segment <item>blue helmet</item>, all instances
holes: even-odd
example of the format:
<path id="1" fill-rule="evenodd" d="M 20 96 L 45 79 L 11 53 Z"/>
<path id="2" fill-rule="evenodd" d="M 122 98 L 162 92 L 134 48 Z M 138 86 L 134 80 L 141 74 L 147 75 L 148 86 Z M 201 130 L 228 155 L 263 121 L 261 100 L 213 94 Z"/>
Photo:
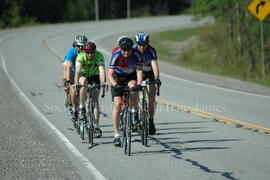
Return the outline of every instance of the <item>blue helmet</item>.
<path id="1" fill-rule="evenodd" d="M 135 41 L 138 43 L 144 43 L 142 42 L 149 43 L 149 37 L 148 33 L 144 32 L 141 32 L 137 33 L 135 37 Z"/>

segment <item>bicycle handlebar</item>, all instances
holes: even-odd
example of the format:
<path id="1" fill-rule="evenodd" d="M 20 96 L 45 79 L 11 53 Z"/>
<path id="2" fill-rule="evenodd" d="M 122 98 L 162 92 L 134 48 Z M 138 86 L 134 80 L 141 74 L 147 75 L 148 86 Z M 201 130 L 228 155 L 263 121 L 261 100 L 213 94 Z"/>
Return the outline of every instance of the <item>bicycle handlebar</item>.
<path id="1" fill-rule="evenodd" d="M 81 87 L 85 87 L 89 89 L 98 89 L 102 86 L 98 84 L 89 84 L 87 85 L 79 85 L 79 89 Z M 103 90 L 102 89 L 102 93 L 101 97 L 104 98 L 105 96 L 105 88 L 102 88 Z M 79 90 L 75 89 L 76 95 L 77 97 L 78 95 L 78 91 Z M 76 86 L 74 87 L 76 88 Z"/>
<path id="2" fill-rule="evenodd" d="M 158 84 L 154 82 L 150 82 L 149 80 L 145 80 L 143 81 L 141 86 L 144 87 L 146 87 L 148 85 L 153 85 L 154 83 L 154 85 Z M 160 94 L 160 87 L 161 86 L 157 85 L 157 90 L 156 95 L 159 96 Z"/>

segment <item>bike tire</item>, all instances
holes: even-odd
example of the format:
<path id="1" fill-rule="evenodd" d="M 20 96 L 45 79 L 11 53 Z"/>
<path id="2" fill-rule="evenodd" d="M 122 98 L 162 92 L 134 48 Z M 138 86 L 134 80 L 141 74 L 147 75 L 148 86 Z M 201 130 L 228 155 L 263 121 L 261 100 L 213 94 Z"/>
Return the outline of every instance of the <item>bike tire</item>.
<path id="1" fill-rule="evenodd" d="M 89 124 L 88 133 L 88 137 L 89 143 L 92 147 L 94 143 L 94 125 L 93 120 L 94 122 L 93 118 L 93 114 L 91 113 L 90 113 Z"/>
<path id="2" fill-rule="evenodd" d="M 84 123 L 85 125 L 84 120 L 82 120 L 80 126 L 80 135 L 82 140 L 84 140 Z"/>
<path id="3" fill-rule="evenodd" d="M 121 128 L 122 134 L 122 146 L 124 150 L 124 154 L 127 154 L 127 130 L 126 126 L 127 118 L 127 111 L 124 111 L 122 114 L 121 122 L 122 124 L 121 126 L 122 130 Z"/>
<path id="4" fill-rule="evenodd" d="M 127 141 L 127 153 L 130 157 L 131 151 L 131 143 L 132 129 L 132 125 L 131 114 L 131 110 L 129 109 L 127 113 L 127 122 L 126 126 L 127 138 L 126 143 Z"/>
<path id="5" fill-rule="evenodd" d="M 146 146 L 148 145 L 148 115 L 147 117 L 148 113 L 146 112 L 147 111 L 143 112 L 144 116 L 144 120 L 143 124 L 144 122 L 143 127 L 144 125 L 143 132 L 143 145 Z"/>
<path id="6" fill-rule="evenodd" d="M 78 119 L 76 127 L 77 127 L 76 130 L 77 128 L 77 132 L 80 136 L 80 127 L 81 121 Z"/>

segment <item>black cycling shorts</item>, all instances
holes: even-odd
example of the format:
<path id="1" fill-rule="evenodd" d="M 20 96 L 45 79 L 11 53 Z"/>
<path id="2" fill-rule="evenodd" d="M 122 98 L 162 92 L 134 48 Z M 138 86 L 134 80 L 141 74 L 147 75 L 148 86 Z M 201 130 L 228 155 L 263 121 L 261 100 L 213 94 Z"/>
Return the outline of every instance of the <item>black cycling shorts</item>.
<path id="1" fill-rule="evenodd" d="M 152 71 L 143 71 L 143 80 L 147 80 L 148 79 L 150 83 L 154 83 L 155 81 L 154 72 Z"/>
<path id="2" fill-rule="evenodd" d="M 86 75 L 84 73 L 80 73 L 81 78 L 82 77 L 86 77 L 86 79 L 87 79 L 88 83 L 92 85 L 92 84 L 96 84 L 100 85 L 100 79 L 99 75 L 96 75 L 88 77 L 84 76 Z"/>
<path id="3" fill-rule="evenodd" d="M 116 78 L 117 85 L 119 85 L 123 87 L 124 89 L 124 86 L 127 86 L 129 81 L 133 80 L 137 81 L 137 76 L 135 71 L 134 73 L 133 73 L 129 75 L 124 75 L 116 74 L 115 78 Z M 112 90 L 112 98 L 119 96 L 121 97 L 123 96 L 123 92 L 121 91 Z"/>

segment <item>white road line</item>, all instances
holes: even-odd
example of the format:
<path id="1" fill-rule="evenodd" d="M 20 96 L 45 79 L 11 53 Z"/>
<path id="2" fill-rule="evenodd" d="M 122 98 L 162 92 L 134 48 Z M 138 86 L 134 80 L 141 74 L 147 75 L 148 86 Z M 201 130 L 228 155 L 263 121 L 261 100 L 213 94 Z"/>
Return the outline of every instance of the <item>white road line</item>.
<path id="1" fill-rule="evenodd" d="M 0 56 L 2 61 L 2 65 L 5 72 L 14 89 L 22 98 L 31 108 L 48 126 L 63 142 L 66 146 L 77 158 L 87 169 L 91 171 L 96 180 L 106 180 L 106 178 L 96 169 L 92 163 L 87 160 L 79 151 L 63 134 L 46 118 L 22 91 L 11 77 L 7 68 L 3 54 L 0 48 Z M 5 36 L 0 39 L 0 44 L 5 39 L 9 37 L 10 36 Z"/>
<path id="2" fill-rule="evenodd" d="M 270 99 L 270 96 L 266 96 L 257 94 L 249 93 L 236 90 L 229 89 L 216 86 L 212 85 L 204 84 L 206 83 L 201 83 L 185 79 L 184 79 L 177 77 L 172 76 L 168 74 L 162 73 L 160 73 L 160 75 L 165 77 L 179 81 L 185 82 L 188 83 L 193 84 L 210 88 L 226 91 L 239 94 L 245 95 L 258 97 L 262 98 L 266 98 Z M 98 36 L 94 38 L 90 39 L 93 41 L 107 37 L 119 33 L 110 33 L 110 34 Z M 101 45 L 99 49 L 99 50 L 104 53 L 108 55 L 110 57 L 112 53 L 106 50 Z"/>
<path id="3" fill-rule="evenodd" d="M 257 97 L 266 98 L 270 99 L 270 97 L 268 96 L 261 95 L 257 94 L 250 93 L 234 90 L 229 89 L 215 86 L 214 85 L 210 85 L 202 83 L 196 82 L 189 80 L 184 79 L 177 77 L 172 76 L 164 73 L 160 73 L 162 76 L 176 80 L 192 84 L 194 84 L 202 86 L 216 89 L 230 92 L 244 95 L 253 96 Z"/>

